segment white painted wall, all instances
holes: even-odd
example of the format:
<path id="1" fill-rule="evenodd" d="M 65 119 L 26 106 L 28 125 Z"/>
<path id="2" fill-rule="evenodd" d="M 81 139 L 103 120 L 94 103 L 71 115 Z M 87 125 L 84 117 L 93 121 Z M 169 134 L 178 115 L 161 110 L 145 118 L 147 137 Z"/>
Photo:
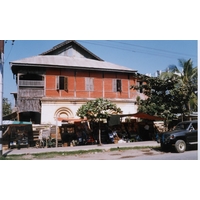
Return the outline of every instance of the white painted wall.
<path id="1" fill-rule="evenodd" d="M 41 108 L 41 124 L 52 124 L 56 125 L 56 112 L 61 108 L 67 108 L 70 112 L 67 113 L 69 114 L 68 117 L 71 118 L 79 118 L 76 114 L 77 110 L 85 103 L 83 102 L 72 103 L 68 102 L 55 102 L 57 103 L 49 102 L 46 101 L 42 103 Z M 118 101 L 117 106 L 118 107 L 122 108 L 123 114 L 129 114 L 136 113 L 137 111 L 137 106 L 132 103 L 126 102 L 128 103 L 119 103 Z M 60 114 L 63 118 L 65 115 L 64 111 L 62 114 L 60 111 Z M 71 111 L 71 116 L 70 114 Z M 113 103 L 115 103 L 114 101 Z M 59 117 L 58 115 L 57 117 Z"/>

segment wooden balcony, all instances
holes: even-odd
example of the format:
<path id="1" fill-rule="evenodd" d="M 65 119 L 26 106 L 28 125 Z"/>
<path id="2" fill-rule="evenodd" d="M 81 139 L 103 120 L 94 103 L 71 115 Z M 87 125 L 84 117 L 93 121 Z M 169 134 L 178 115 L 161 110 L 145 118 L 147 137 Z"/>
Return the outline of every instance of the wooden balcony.
<path id="1" fill-rule="evenodd" d="M 44 87 L 44 81 L 42 80 L 19 80 L 19 84 L 17 84 L 21 87 Z"/>
<path id="2" fill-rule="evenodd" d="M 20 88 L 18 92 L 18 98 L 22 98 L 20 97 L 27 98 L 36 98 L 43 97 L 44 95 L 44 89 L 34 89 L 36 88 L 32 89 L 30 88 L 22 89 Z"/>

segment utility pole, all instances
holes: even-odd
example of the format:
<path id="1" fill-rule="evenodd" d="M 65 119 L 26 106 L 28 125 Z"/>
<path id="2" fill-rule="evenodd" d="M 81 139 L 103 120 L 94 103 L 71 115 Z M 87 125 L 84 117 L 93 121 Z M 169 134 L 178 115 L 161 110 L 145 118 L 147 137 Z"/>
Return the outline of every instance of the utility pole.
<path id="1" fill-rule="evenodd" d="M 4 155 L 3 154 L 3 150 L 2 152 L 3 146 L 2 131 L 2 122 L 3 120 L 2 121 L 3 116 L 2 118 L 3 114 L 3 74 L 4 58 L 4 40 L 0 40 L 0 156 Z"/>
<path id="2" fill-rule="evenodd" d="M 197 53 L 198 51 L 198 56 L 196 57 L 200 58 L 200 40 L 198 40 L 198 49 Z M 198 138 L 198 150 L 200 149 L 200 143 Z M 200 66 L 200 59 L 198 59 L 198 65 L 196 66 Z M 198 160 L 200 160 L 200 153 L 198 153 Z M 198 113 L 200 113 L 200 109 L 198 105 Z M 198 77 L 198 86 L 200 83 L 200 81 Z M 200 133 L 198 133 L 198 137 L 199 139 L 200 137 Z M 199 90 L 196 91 L 199 92 Z"/>

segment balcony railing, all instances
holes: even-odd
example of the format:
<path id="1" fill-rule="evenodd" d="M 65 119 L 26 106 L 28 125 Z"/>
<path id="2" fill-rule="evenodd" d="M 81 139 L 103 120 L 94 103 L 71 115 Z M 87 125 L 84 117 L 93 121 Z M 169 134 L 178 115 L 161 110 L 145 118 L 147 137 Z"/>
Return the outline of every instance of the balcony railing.
<path id="1" fill-rule="evenodd" d="M 44 87 L 44 81 L 43 80 L 39 81 L 37 80 L 19 80 L 19 86 L 34 87 Z"/>
<path id="2" fill-rule="evenodd" d="M 19 97 L 32 98 L 36 98 L 45 96 L 44 95 L 44 90 L 42 89 L 20 89 L 18 92 Z"/>

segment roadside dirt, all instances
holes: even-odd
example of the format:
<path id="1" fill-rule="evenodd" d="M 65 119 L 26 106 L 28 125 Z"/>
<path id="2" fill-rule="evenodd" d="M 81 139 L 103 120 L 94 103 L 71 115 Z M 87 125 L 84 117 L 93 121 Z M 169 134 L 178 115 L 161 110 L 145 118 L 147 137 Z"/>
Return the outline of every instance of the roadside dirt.
<path id="1" fill-rule="evenodd" d="M 156 155 L 164 153 L 158 150 L 147 148 L 148 149 L 134 150 L 126 150 L 112 151 L 96 152 L 84 154 L 66 155 L 64 154 L 66 153 L 62 153 L 62 156 L 56 156 L 48 158 L 49 157 L 43 158 L 39 158 L 42 160 L 127 160 L 137 157 L 145 155 L 150 155 L 148 156 Z M 32 155 L 25 155 L 24 158 L 26 159 L 37 160 L 37 158 L 33 158 Z M 149 159 L 151 159 L 150 157 Z"/>

